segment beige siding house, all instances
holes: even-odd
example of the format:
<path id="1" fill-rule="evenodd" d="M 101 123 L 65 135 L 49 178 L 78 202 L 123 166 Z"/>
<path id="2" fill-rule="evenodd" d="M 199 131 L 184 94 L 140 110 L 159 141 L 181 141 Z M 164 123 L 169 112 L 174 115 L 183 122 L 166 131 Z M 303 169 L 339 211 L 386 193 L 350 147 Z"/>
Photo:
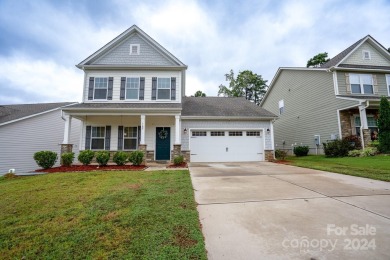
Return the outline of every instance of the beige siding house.
<path id="1" fill-rule="evenodd" d="M 339 138 L 356 135 L 361 138 L 363 145 L 367 145 L 372 140 L 376 139 L 377 131 L 376 121 L 378 114 L 380 96 L 390 96 L 390 53 L 372 37 L 368 35 L 358 41 L 318 68 L 279 68 L 261 104 L 262 107 L 280 116 L 274 124 L 275 130 L 275 149 L 285 149 L 290 150 L 297 145 L 309 145 L 311 153 L 323 153 L 322 143 Z"/>
<path id="2" fill-rule="evenodd" d="M 258 161 L 273 158 L 273 141 L 272 120 L 277 117 L 268 111 L 240 98 L 231 99 L 206 97 L 202 98 L 185 97 L 185 78 L 187 66 L 139 28 L 134 25 L 76 66 L 84 71 L 83 94 L 82 103 L 67 107 L 63 109 L 66 118 L 63 150 L 71 150 L 74 143 L 67 137 L 71 135 L 72 117 L 81 120 L 82 126 L 80 133 L 80 149 L 107 150 L 111 152 L 141 150 L 146 153 L 146 162 L 155 161 L 168 161 L 181 154 L 189 161 Z"/>

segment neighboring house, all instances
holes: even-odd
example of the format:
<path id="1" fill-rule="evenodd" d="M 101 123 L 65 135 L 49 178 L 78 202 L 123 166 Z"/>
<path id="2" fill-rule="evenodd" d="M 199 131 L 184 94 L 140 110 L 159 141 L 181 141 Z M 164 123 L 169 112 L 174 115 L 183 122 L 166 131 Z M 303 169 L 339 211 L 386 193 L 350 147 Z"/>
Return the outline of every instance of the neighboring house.
<path id="1" fill-rule="evenodd" d="M 20 104 L 16 105 L 0 105 L 0 174 L 7 173 L 9 169 L 16 169 L 16 172 L 25 172 L 34 170 L 39 168 L 33 158 L 35 152 L 43 150 L 51 150 L 60 154 L 60 144 L 64 134 L 64 123 L 61 112 L 61 108 L 74 104 L 69 102 L 61 103 Z M 77 142 L 79 138 L 80 124 L 77 119 L 72 126 L 73 133 L 71 137 L 72 142 Z M 72 151 L 78 152 L 77 144 Z M 57 165 L 60 163 L 58 159 Z"/>
<path id="2" fill-rule="evenodd" d="M 146 153 L 146 161 L 168 161 L 180 154 L 184 155 L 187 161 L 199 162 L 240 161 L 258 161 L 273 158 L 273 133 L 272 122 L 277 116 L 241 98 L 195 97 L 185 97 L 186 65 L 174 56 L 139 28 L 134 25 L 76 66 L 85 72 L 82 103 L 64 108 L 66 118 L 65 129 L 70 129 L 72 117 L 82 120 L 82 130 L 80 134 L 80 150 L 88 149 L 95 150 L 123 151 L 141 150 Z M 71 149 L 68 145 L 73 143 L 65 136 L 63 146 L 64 150 Z"/>
<path id="3" fill-rule="evenodd" d="M 354 135 L 360 136 L 363 144 L 366 145 L 377 137 L 377 120 L 380 96 L 390 96 L 390 53 L 371 36 L 367 35 L 318 68 L 279 68 L 261 104 L 262 107 L 280 116 L 275 123 L 275 149 L 290 149 L 295 145 L 308 145 L 311 149 L 311 153 L 322 152 L 322 143 L 327 141 Z"/>

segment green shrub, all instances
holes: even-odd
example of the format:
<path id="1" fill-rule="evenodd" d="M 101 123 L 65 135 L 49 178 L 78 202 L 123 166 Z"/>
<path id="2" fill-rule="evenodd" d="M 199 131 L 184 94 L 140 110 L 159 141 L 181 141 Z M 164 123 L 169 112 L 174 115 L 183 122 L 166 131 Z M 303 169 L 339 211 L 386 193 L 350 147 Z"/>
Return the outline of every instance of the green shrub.
<path id="1" fill-rule="evenodd" d="M 285 159 L 287 156 L 287 151 L 282 150 L 278 149 L 276 150 L 275 151 L 275 155 L 276 159 L 281 160 L 285 160 Z"/>
<path id="2" fill-rule="evenodd" d="M 53 166 L 56 162 L 58 158 L 57 153 L 50 151 L 38 151 L 40 152 L 36 152 L 33 157 L 37 164 L 44 169 L 52 168 Z"/>
<path id="3" fill-rule="evenodd" d="M 110 152 L 108 151 L 99 151 L 97 152 L 96 153 L 96 160 L 100 167 L 101 166 L 106 166 L 110 158 Z"/>
<path id="4" fill-rule="evenodd" d="M 129 160 L 132 164 L 136 166 L 141 165 L 141 164 L 143 161 L 144 153 L 141 151 L 137 151 L 139 150 L 131 152 L 129 156 Z"/>
<path id="5" fill-rule="evenodd" d="M 390 103 L 385 96 L 382 96 L 381 98 L 379 110 L 379 115 L 377 123 L 378 127 L 378 133 L 379 147 L 380 152 L 385 153 L 390 153 Z"/>
<path id="6" fill-rule="evenodd" d="M 361 156 L 364 157 L 375 156 L 378 152 L 377 148 L 372 147 L 368 147 L 364 149 L 361 152 Z"/>
<path id="7" fill-rule="evenodd" d="M 307 156 L 309 151 L 309 147 L 307 146 L 298 146 L 294 147 L 293 151 L 296 156 Z"/>
<path id="8" fill-rule="evenodd" d="M 360 149 L 362 148 L 361 139 L 359 136 L 355 135 L 352 135 L 345 137 L 342 139 L 348 141 L 353 148 L 354 149 Z"/>
<path id="9" fill-rule="evenodd" d="M 129 156 L 126 152 L 120 151 L 116 152 L 113 156 L 113 160 L 116 164 L 122 166 L 120 165 L 125 165 L 127 161 Z"/>
<path id="10" fill-rule="evenodd" d="M 371 142 L 368 144 L 368 147 L 373 147 L 378 149 L 379 151 L 379 141 L 377 140 L 375 140 Z"/>
<path id="11" fill-rule="evenodd" d="M 362 152 L 361 150 L 352 150 L 348 152 L 348 157 L 360 157 Z"/>
<path id="12" fill-rule="evenodd" d="M 184 157 L 181 155 L 174 157 L 174 161 L 173 159 L 174 165 L 179 165 L 183 163 L 184 161 Z"/>
<path id="13" fill-rule="evenodd" d="M 353 148 L 348 140 L 342 139 L 344 140 L 334 140 L 327 143 L 323 143 L 324 151 L 326 157 L 343 157 L 347 156 L 349 151 L 354 149 Z"/>
<path id="14" fill-rule="evenodd" d="M 78 156 L 78 161 L 82 163 L 84 165 L 89 165 L 92 161 L 96 153 L 90 150 L 85 150 L 80 152 Z"/>
<path id="15" fill-rule="evenodd" d="M 74 160 L 75 154 L 72 152 L 67 152 L 69 153 L 64 153 L 61 155 L 61 159 L 62 163 L 60 163 L 64 166 L 71 166 Z"/>

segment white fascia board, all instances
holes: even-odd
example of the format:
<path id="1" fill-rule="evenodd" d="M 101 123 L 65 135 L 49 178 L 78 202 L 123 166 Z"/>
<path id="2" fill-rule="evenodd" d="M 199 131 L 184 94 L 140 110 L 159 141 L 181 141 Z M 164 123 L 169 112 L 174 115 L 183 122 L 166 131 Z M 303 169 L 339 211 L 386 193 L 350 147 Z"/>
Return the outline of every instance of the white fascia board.
<path id="1" fill-rule="evenodd" d="M 390 69 L 377 69 L 361 68 L 357 68 L 339 67 L 332 67 L 328 70 L 333 71 L 350 71 L 355 72 L 353 71 L 360 72 L 386 72 L 386 73 L 390 72 Z"/>
<path id="2" fill-rule="evenodd" d="M 336 98 L 340 99 L 354 101 L 363 102 L 367 101 L 364 99 L 360 99 L 352 97 L 341 97 L 336 95 Z"/>
<path id="3" fill-rule="evenodd" d="M 336 67 L 349 57 L 349 56 L 357 50 L 361 45 L 367 41 L 368 37 L 367 35 L 356 47 L 355 45 L 355 48 L 350 51 L 343 59 L 338 62 L 335 66 Z"/>
<path id="4" fill-rule="evenodd" d="M 99 70 L 99 69 L 106 70 L 111 70 L 124 69 L 143 70 L 175 70 L 182 71 L 183 69 L 187 69 L 187 66 L 148 66 L 128 65 L 83 65 L 77 68 L 79 68 L 86 70 L 90 69 Z"/>
<path id="5" fill-rule="evenodd" d="M 34 117 L 48 113 L 61 109 L 61 110 L 65 107 L 73 105 L 78 104 L 77 102 L 68 105 L 59 107 L 49 110 L 38 113 L 31 115 L 20 118 L 13 120 L 2 123 L 0 125 L 1 126 L 9 124 L 23 120 Z"/>
<path id="6" fill-rule="evenodd" d="M 274 116 L 276 117 L 251 117 L 225 116 L 181 116 L 181 119 L 184 120 L 223 120 L 230 121 L 228 120 L 246 121 L 257 121 L 259 120 L 266 121 L 264 120 L 269 121 L 274 119 L 278 117 Z"/>

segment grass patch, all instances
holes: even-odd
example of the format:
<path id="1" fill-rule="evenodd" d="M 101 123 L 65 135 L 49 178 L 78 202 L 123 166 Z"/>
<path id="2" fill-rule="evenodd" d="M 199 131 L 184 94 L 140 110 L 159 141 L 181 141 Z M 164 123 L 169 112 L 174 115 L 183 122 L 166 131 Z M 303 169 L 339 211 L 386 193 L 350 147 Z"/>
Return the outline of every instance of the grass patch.
<path id="1" fill-rule="evenodd" d="M 298 157 L 292 156 L 287 158 L 288 163 L 295 166 L 339 173 L 349 175 L 385 181 L 390 182 L 390 156 L 382 155 L 375 156 L 369 157 L 354 157 L 332 158 L 327 158 L 322 155 L 310 155 L 303 157 Z"/>
<path id="2" fill-rule="evenodd" d="M 188 170 L 183 171 L 127 172 L 101 172 L 52 174 L 12 179 L 0 178 L 0 254 L 3 259 L 43 259 L 105 259 L 109 258 L 122 259 L 207 259 L 191 183 Z"/>

